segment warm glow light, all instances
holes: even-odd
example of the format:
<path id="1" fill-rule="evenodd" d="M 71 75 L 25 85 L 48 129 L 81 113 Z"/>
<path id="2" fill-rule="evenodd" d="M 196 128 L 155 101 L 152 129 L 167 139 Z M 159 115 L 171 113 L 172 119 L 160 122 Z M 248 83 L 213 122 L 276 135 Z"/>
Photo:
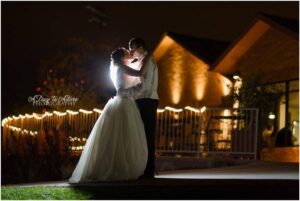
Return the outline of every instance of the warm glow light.
<path id="1" fill-rule="evenodd" d="M 210 74 L 208 72 L 209 67 L 206 63 L 192 55 L 189 55 L 190 60 L 189 65 L 190 71 L 192 72 L 190 77 L 187 77 L 188 80 L 189 78 L 192 85 L 191 87 L 193 90 L 193 94 L 196 100 L 199 101 L 204 99 L 208 82 L 208 76 L 210 76 Z"/>
<path id="2" fill-rule="evenodd" d="M 178 109 L 167 106 L 166 105 L 165 109 L 170 111 L 177 112 L 182 112 L 183 110 L 182 109 Z"/>
<path id="3" fill-rule="evenodd" d="M 161 113 L 165 111 L 164 109 L 157 109 L 157 113 Z"/>
<path id="4" fill-rule="evenodd" d="M 95 108 L 92 110 L 100 114 L 101 112 L 102 114 L 102 110 Z"/>
<path id="5" fill-rule="evenodd" d="M 90 114 L 94 112 L 86 110 L 82 109 L 79 109 L 79 112 L 81 112 L 85 114 Z"/>
<path id="6" fill-rule="evenodd" d="M 237 80 L 241 78 L 237 75 L 235 75 L 234 74 L 233 79 Z"/>
<path id="7" fill-rule="evenodd" d="M 226 82 L 224 79 L 223 84 L 223 95 L 226 96 L 230 94 L 231 93 L 232 83 L 230 80 L 226 80 Z"/>
<path id="8" fill-rule="evenodd" d="M 45 114 L 43 115 L 48 116 L 52 116 L 53 114 L 54 113 L 45 112 Z"/>
<path id="9" fill-rule="evenodd" d="M 185 109 L 198 113 L 201 112 L 197 109 L 189 106 L 186 106 Z"/>
<path id="10" fill-rule="evenodd" d="M 231 111 L 229 109 L 225 109 L 223 113 L 224 116 L 230 116 L 231 115 Z"/>
<path id="11" fill-rule="evenodd" d="M 59 116 L 64 116 L 68 113 L 65 112 L 62 112 L 54 111 L 53 113 Z"/>
<path id="12" fill-rule="evenodd" d="M 43 119 L 44 118 L 37 115 L 39 114 L 33 113 L 33 117 L 36 119 L 41 120 L 39 119 Z"/>
<path id="13" fill-rule="evenodd" d="M 184 61 L 184 56 L 186 52 L 181 46 L 176 43 L 175 43 L 170 47 L 170 51 L 167 56 L 170 57 L 169 60 L 170 62 L 167 71 L 165 71 L 168 82 L 167 85 L 168 85 L 168 89 L 167 89 L 170 93 L 170 97 L 173 104 L 178 104 L 180 101 L 182 97 L 182 93 L 184 85 L 184 81 L 185 68 L 184 68 L 186 64 Z"/>
<path id="14" fill-rule="evenodd" d="M 202 113 L 206 111 L 206 107 L 205 106 L 201 108 L 200 111 Z"/>
<path id="15" fill-rule="evenodd" d="M 34 116 L 32 115 L 26 114 L 24 115 L 28 118 L 32 118 Z M 21 115 L 20 114 L 20 116 L 21 116 Z"/>
<path id="16" fill-rule="evenodd" d="M 80 112 L 73 111 L 71 110 L 67 110 L 66 112 L 72 115 L 76 115 Z"/>
<path id="17" fill-rule="evenodd" d="M 270 113 L 268 117 L 270 119 L 275 119 L 276 116 L 274 115 L 276 114 Z"/>

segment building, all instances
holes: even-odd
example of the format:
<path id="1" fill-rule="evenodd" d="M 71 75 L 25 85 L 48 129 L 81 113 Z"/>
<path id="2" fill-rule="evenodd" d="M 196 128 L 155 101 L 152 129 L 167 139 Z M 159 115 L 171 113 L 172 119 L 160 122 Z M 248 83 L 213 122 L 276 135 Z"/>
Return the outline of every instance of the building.
<path id="1" fill-rule="evenodd" d="M 212 65 L 221 54 L 228 47 L 229 43 L 207 39 L 193 37 L 175 33 L 167 32 L 162 37 L 162 38 L 154 52 L 154 55 L 159 67 L 159 87 L 158 91 L 160 99 L 160 106 L 168 106 L 181 107 L 189 105 L 196 107 L 205 106 L 216 106 L 221 105 L 221 98 L 230 92 L 227 86 L 232 84 L 230 80 L 218 72 L 211 71 Z"/>
<path id="2" fill-rule="evenodd" d="M 287 122 L 291 122 L 294 136 L 298 139 L 299 133 L 299 27 L 299 21 L 270 15 L 262 14 L 257 17 L 242 34 L 241 36 L 231 43 L 194 37 L 170 32 L 165 33 L 154 51 L 154 55 L 159 67 L 159 85 L 160 107 L 170 105 L 176 107 L 182 107 L 188 105 L 196 107 L 207 106 L 222 106 L 222 98 L 230 93 L 228 86 L 232 85 L 232 76 L 236 74 L 242 77 L 248 75 L 262 75 L 264 84 L 271 86 L 278 85 L 285 91 L 285 95 L 279 106 L 274 123 L 279 129 L 285 126 Z"/>

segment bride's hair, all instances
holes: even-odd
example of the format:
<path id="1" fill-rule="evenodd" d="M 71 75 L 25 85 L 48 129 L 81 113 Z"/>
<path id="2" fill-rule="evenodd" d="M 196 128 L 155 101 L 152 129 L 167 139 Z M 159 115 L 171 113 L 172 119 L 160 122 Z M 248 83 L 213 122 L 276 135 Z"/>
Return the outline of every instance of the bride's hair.
<path id="1" fill-rule="evenodd" d="M 122 59 L 125 55 L 125 48 L 121 47 L 111 53 L 111 61 L 113 65 L 118 65 L 122 64 Z"/>

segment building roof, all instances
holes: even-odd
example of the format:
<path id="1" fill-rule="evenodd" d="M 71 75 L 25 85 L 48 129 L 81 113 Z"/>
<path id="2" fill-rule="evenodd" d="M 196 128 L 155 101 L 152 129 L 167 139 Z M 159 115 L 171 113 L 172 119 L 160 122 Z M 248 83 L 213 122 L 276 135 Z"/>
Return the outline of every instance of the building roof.
<path id="1" fill-rule="evenodd" d="M 168 32 L 165 34 L 171 37 L 171 38 L 182 46 L 193 54 L 201 59 L 202 59 L 209 64 L 210 64 L 214 63 L 219 56 L 223 53 L 230 43 L 228 42 L 220 41 L 211 39 L 203 38 L 196 37 L 172 32 Z"/>
<path id="2" fill-rule="evenodd" d="M 270 29 L 268 28 L 273 28 L 281 31 L 292 37 L 298 41 L 299 35 L 298 37 L 299 29 L 299 20 L 292 19 L 266 14 L 259 14 L 253 21 L 243 33 L 237 39 L 232 42 L 211 67 L 214 71 L 219 72 L 223 74 L 234 74 L 237 69 L 234 68 L 238 67 L 234 65 L 247 51 L 250 48 Z"/>
<path id="3" fill-rule="evenodd" d="M 299 20 L 293 19 L 282 17 L 272 15 L 262 13 L 264 14 L 260 14 L 260 17 L 261 19 L 270 20 L 290 30 L 297 34 L 299 34 Z"/>

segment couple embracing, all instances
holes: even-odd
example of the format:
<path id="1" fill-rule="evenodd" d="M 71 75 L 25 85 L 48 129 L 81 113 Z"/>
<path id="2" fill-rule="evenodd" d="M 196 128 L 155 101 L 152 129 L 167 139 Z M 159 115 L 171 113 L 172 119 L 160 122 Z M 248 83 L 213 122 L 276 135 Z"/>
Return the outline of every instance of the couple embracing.
<path id="1" fill-rule="evenodd" d="M 85 146 L 78 163 L 69 181 L 72 183 L 79 183 L 103 181 L 119 181 L 137 179 L 141 177 L 150 178 L 154 178 L 155 162 L 155 134 L 156 112 L 158 105 L 158 96 L 157 92 L 158 80 L 158 71 L 157 66 L 152 55 L 147 52 L 144 40 L 140 38 L 134 38 L 129 41 L 129 50 L 120 47 L 111 54 L 110 76 L 117 92 L 116 96 L 109 100 L 95 124 L 86 142 Z"/>

